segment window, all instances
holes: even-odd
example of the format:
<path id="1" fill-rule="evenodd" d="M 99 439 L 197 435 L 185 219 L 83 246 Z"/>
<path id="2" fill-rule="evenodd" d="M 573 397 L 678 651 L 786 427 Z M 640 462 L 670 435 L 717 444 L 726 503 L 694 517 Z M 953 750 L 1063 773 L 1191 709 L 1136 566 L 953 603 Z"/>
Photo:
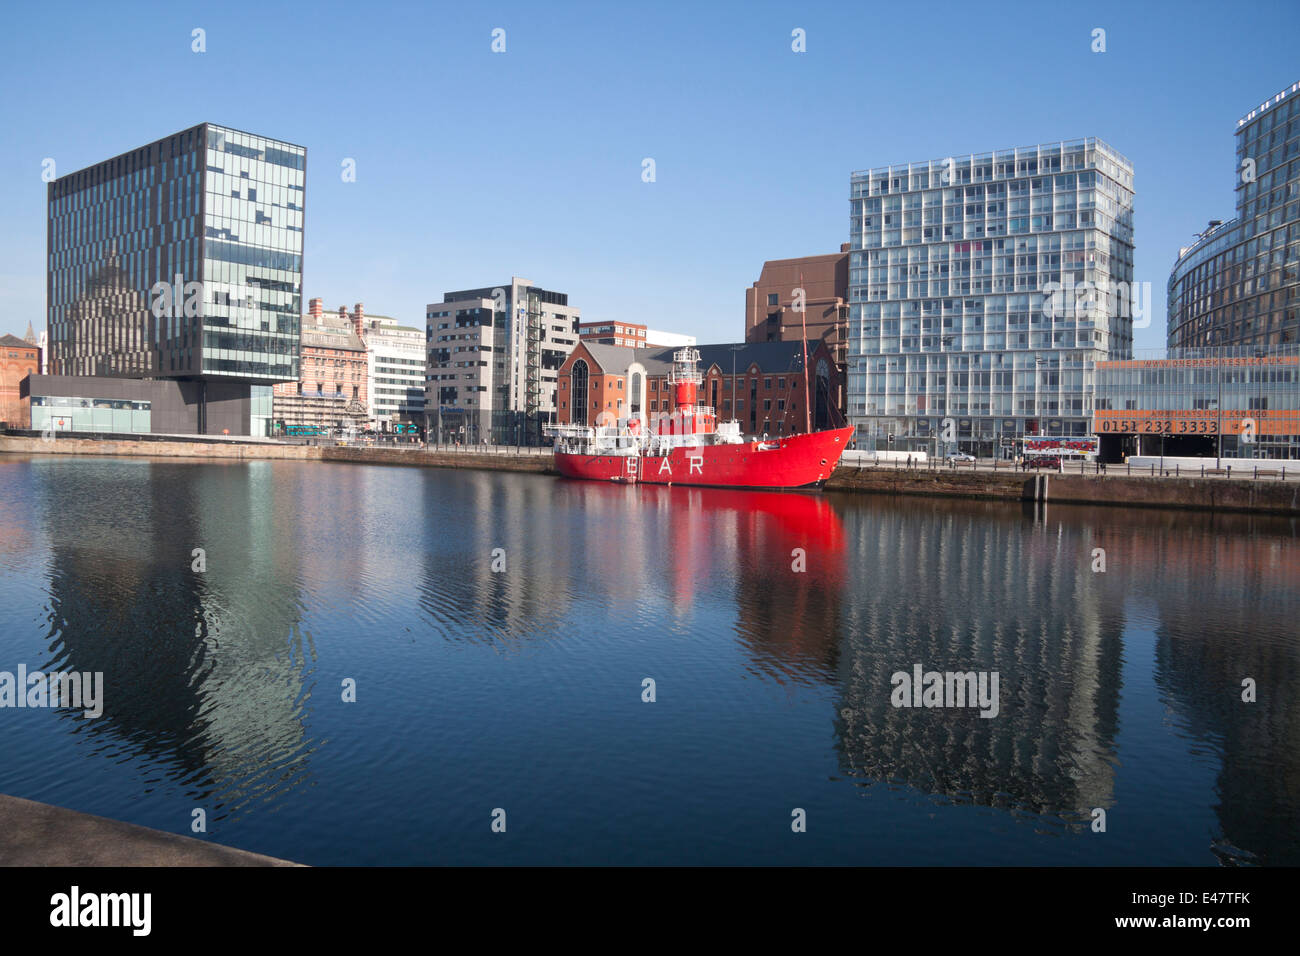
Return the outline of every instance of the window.
<path id="1" fill-rule="evenodd" d="M 770 293 L 767 297 L 767 306 L 774 306 L 778 305 L 778 294 Z"/>
<path id="2" fill-rule="evenodd" d="M 589 369 L 587 363 L 580 359 L 574 363 L 571 373 L 573 384 L 575 423 L 580 424 L 586 424 L 586 406 L 589 376 Z"/>

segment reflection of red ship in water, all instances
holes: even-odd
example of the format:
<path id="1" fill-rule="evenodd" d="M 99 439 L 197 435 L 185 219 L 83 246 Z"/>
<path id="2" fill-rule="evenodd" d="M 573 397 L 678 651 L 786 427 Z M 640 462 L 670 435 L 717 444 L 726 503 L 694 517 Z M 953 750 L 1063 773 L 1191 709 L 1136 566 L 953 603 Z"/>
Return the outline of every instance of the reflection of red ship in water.
<path id="1" fill-rule="evenodd" d="M 823 496 L 705 488 L 658 487 L 643 490 L 635 497 L 664 515 L 663 539 L 670 541 L 674 556 L 663 571 L 670 583 L 667 593 L 675 614 L 693 614 L 699 606 L 701 589 L 712 589 L 732 569 L 731 589 L 735 602 L 734 633 L 748 656 L 762 672 L 777 675 L 829 674 L 843 626 L 841 609 L 847 588 L 847 532 L 832 502 Z"/>
<path id="2" fill-rule="evenodd" d="M 746 442 L 741 434 L 739 421 L 717 422 L 715 410 L 697 405 L 697 393 L 701 380 L 698 349 L 687 348 L 676 351 L 668 382 L 674 387 L 676 409 L 671 416 L 662 416 L 657 427 L 644 427 L 639 417 L 622 418 L 608 424 L 549 426 L 547 434 L 556 437 L 555 460 L 557 470 L 565 477 L 619 482 L 780 489 L 818 487 L 832 474 L 854 429 L 847 427 Z"/>

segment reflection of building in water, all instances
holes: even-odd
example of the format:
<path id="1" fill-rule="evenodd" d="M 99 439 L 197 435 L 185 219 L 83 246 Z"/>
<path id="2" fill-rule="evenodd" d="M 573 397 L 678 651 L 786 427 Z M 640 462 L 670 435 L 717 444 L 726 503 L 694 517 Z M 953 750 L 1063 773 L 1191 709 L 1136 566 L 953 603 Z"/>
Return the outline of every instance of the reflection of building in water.
<path id="1" fill-rule="evenodd" d="M 740 574 L 740 635 L 756 651 L 781 659 L 797 647 L 820 663 L 834 632 L 823 625 L 833 619 L 815 608 L 832 604 L 843 545 L 839 520 L 823 498 L 727 490 L 552 481 L 513 476 L 460 481 L 436 474 L 429 479 L 426 521 L 458 527 L 458 535 L 428 540 L 421 603 L 440 629 L 459 636 L 467 625 L 483 629 L 483 637 L 519 641 L 534 636 L 563 637 L 567 620 L 605 621 L 602 627 L 662 626 L 668 628 L 705 608 L 724 607 L 732 617 L 732 576 Z M 792 549 L 805 548 L 807 573 L 791 573 Z M 503 548 L 505 572 L 491 573 L 493 550 Z M 782 590 L 785 600 L 766 614 L 773 586 Z M 370 567 L 364 549 L 356 555 L 361 567 Z"/>
<path id="2" fill-rule="evenodd" d="M 1123 578 L 1090 572 L 1094 533 L 1087 525 L 1030 525 L 1005 508 L 952 502 L 941 509 L 900 508 L 892 501 L 869 501 L 844 516 L 849 545 L 848 572 L 857 585 L 846 598 L 838 674 L 843 693 L 838 724 L 841 761 L 847 773 L 880 781 L 901 782 L 928 792 L 978 804 L 1018 808 L 1073 818 L 1113 802 L 1115 740 L 1120 683 Z M 918 662 L 925 671 L 999 672 L 999 714 L 993 718 L 980 718 L 978 708 L 893 708 L 891 674 L 911 671 Z"/>
<path id="3" fill-rule="evenodd" d="M 477 476 L 465 481 L 439 470 L 419 472 L 424 480 L 425 522 L 436 528 L 456 528 L 455 535 L 429 535 L 422 537 L 420 603 L 437 631 L 456 640 L 466 636 L 465 626 L 486 641 L 523 642 L 533 637 L 558 637 L 571 605 L 578 599 L 584 582 L 569 560 L 576 550 L 580 557 L 585 542 L 570 521 L 572 513 L 555 505 L 557 483 L 532 476 Z M 415 528 L 423 533 L 424 523 Z"/>
<path id="4" fill-rule="evenodd" d="M 33 560 L 41 550 L 34 539 L 39 523 L 32 507 L 29 463 L 13 456 L 0 457 L 0 577 L 12 572 L 33 573 Z"/>
<path id="5" fill-rule="evenodd" d="M 44 669 L 104 672 L 104 716 L 94 721 L 75 720 L 75 732 L 112 736 L 116 747 L 158 764 L 215 818 L 230 816 L 251 801 L 279 797 L 299 780 L 312 744 L 306 737 L 303 701 L 308 683 L 310 640 L 300 633 L 292 537 L 276 527 L 272 514 L 288 510 L 292 502 L 276 501 L 270 478 L 271 462 L 218 467 L 131 461 L 53 461 L 38 486 L 45 499 L 39 506 L 51 543 L 51 658 Z M 192 571 L 195 547 L 205 549 L 206 571 Z"/>
<path id="6" fill-rule="evenodd" d="M 1266 864 L 1300 865 L 1300 747 L 1300 700 L 1300 644 L 1296 639 L 1300 608 L 1300 545 L 1293 522 L 1285 519 L 1215 517 L 1208 515 L 1178 515 L 1157 527 L 1131 531 L 1128 546 L 1144 570 L 1142 586 L 1160 607 L 1154 674 L 1163 699 L 1184 720 L 1187 731 L 1219 756 L 1216 812 L 1221 829 L 1214 848 L 1223 859 L 1255 859 Z M 1256 702 L 1242 702 L 1243 679 L 1256 682 Z"/>

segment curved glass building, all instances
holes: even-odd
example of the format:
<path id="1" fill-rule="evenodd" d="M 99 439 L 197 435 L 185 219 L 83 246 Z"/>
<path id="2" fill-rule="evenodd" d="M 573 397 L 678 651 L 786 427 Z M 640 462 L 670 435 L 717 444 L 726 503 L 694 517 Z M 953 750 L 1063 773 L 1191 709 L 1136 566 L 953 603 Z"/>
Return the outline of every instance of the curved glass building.
<path id="1" fill-rule="evenodd" d="M 1226 223 L 1214 222 L 1193 246 L 1182 250 L 1169 278 L 1167 306 L 1169 347 L 1244 346 L 1266 347 L 1300 342 L 1300 83 L 1295 83 L 1241 118 L 1237 123 L 1236 218 Z"/>

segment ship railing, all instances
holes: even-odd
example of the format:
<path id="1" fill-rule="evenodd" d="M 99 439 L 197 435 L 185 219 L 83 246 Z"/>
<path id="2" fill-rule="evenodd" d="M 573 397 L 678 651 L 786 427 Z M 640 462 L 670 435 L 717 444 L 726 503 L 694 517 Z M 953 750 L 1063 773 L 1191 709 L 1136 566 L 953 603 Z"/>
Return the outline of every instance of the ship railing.
<path id="1" fill-rule="evenodd" d="M 554 437 L 566 439 L 590 439 L 594 432 L 593 428 L 580 424 L 555 424 L 543 426 L 543 434 L 548 437 Z"/>
<path id="2" fill-rule="evenodd" d="M 711 406 L 692 406 L 692 411 L 689 416 L 683 413 L 680 409 L 669 412 L 662 412 L 648 419 L 648 428 L 652 434 L 670 434 L 667 428 L 668 422 L 683 423 L 688 417 L 692 420 L 707 416 L 712 416 L 716 424 L 719 420 L 716 411 Z"/>

